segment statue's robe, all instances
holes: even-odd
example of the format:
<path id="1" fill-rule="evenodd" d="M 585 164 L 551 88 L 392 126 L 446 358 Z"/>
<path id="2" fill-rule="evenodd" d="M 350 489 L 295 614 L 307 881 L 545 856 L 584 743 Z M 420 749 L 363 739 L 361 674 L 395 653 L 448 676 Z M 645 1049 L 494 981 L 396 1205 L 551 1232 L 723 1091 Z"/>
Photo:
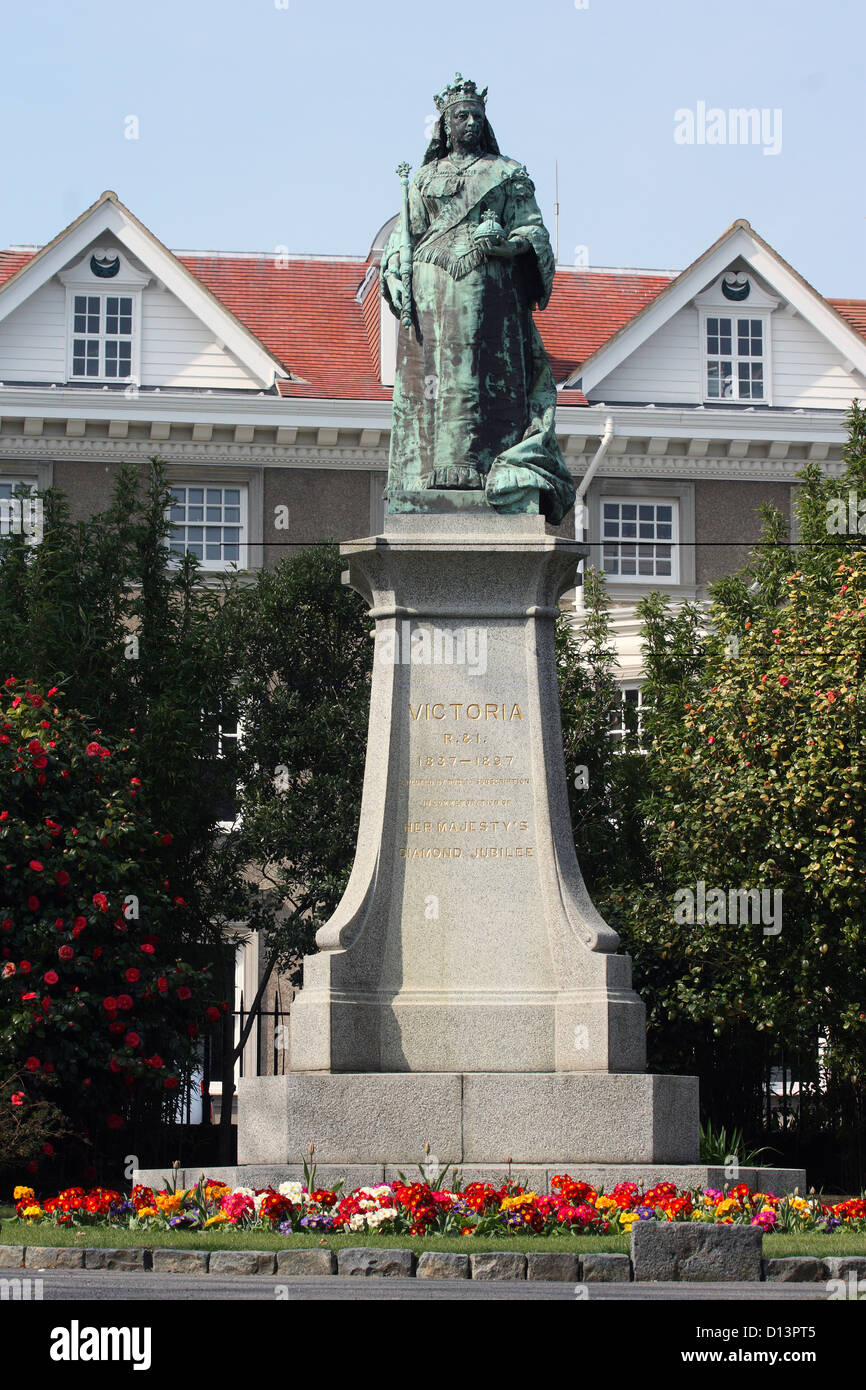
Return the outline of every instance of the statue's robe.
<path id="1" fill-rule="evenodd" d="M 539 489 L 541 509 L 555 524 L 574 502 L 574 486 L 555 437 L 556 388 L 550 365 L 532 315 L 533 306 L 546 307 L 552 287 L 555 261 L 526 167 L 500 155 L 483 155 L 464 171 L 457 172 L 446 158 L 421 166 L 410 184 L 409 202 L 413 252 L 413 300 L 417 328 L 399 328 L 387 496 L 431 488 L 485 488 L 489 503 L 503 511 L 523 511 L 530 489 Z M 509 238 L 524 238 L 530 249 L 512 259 L 491 258 L 473 243 L 473 230 L 492 214 Z M 399 272 L 401 229 L 399 220 L 383 255 L 382 269 Z M 394 310 L 383 274 L 383 293 Z"/>

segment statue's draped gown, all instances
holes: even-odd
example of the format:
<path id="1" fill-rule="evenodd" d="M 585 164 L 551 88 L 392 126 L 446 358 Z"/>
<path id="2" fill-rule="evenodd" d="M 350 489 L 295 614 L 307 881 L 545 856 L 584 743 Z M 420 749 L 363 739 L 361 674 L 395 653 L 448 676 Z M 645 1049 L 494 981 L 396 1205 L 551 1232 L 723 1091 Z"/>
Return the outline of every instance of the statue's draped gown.
<path id="1" fill-rule="evenodd" d="M 527 170 L 514 160 L 486 153 L 460 171 L 445 157 L 422 165 L 410 185 L 409 200 L 413 253 L 413 296 L 417 328 L 399 330 L 387 496 L 431 488 L 485 488 L 489 503 L 503 511 L 523 510 L 529 489 L 539 489 L 541 507 L 550 520 L 558 522 L 574 501 L 574 488 L 555 436 L 556 391 L 552 370 L 531 313 L 534 306 L 545 308 L 553 284 L 554 258 Z M 473 243 L 472 232 L 492 215 L 509 238 L 524 238 L 530 249 L 512 259 L 489 257 Z M 398 272 L 401 231 L 399 221 L 383 254 L 383 267 Z"/>

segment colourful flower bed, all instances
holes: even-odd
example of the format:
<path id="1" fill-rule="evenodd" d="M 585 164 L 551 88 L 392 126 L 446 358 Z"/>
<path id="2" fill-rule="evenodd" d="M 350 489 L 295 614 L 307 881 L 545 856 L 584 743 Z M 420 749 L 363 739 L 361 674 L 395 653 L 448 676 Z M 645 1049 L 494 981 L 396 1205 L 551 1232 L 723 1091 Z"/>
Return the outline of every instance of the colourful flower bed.
<path id="1" fill-rule="evenodd" d="M 15 1188 L 16 1217 L 24 1223 L 53 1223 L 59 1226 L 110 1225 L 135 1230 L 206 1230 L 221 1226 L 289 1233 L 388 1233 L 410 1235 L 554 1234 L 604 1235 L 628 1233 L 634 1223 L 647 1219 L 760 1226 L 766 1233 L 831 1233 L 838 1230 L 866 1233 L 866 1199 L 858 1198 L 827 1206 L 818 1197 L 754 1192 L 742 1183 L 724 1191 L 709 1189 L 678 1190 L 673 1183 L 662 1183 L 645 1192 L 632 1183 L 620 1183 L 607 1194 L 564 1174 L 554 1178 L 552 1195 L 539 1195 L 512 1182 L 500 1187 L 478 1181 L 456 1190 L 431 1188 L 426 1182 L 394 1183 L 356 1189 L 346 1196 L 337 1190 L 308 1188 L 298 1182 L 285 1182 L 276 1189 L 234 1188 L 204 1177 L 195 1188 L 160 1191 L 136 1185 L 129 1196 L 107 1188 L 70 1188 L 40 1203 L 31 1188 Z"/>

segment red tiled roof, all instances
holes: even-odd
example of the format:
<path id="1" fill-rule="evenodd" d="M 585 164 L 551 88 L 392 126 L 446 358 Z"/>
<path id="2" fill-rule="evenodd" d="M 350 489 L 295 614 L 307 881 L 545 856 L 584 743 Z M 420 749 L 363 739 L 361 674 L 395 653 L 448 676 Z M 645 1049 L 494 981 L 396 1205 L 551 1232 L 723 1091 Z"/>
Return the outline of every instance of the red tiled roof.
<path id="1" fill-rule="evenodd" d="M 35 255 L 35 251 L 0 250 L 0 284 L 9 278 Z"/>
<path id="2" fill-rule="evenodd" d="M 371 285 L 362 305 L 355 298 L 370 264 L 362 258 L 292 259 L 283 264 L 271 256 L 224 256 L 186 253 L 178 259 L 249 328 L 298 381 L 279 382 L 280 395 L 345 399 L 390 399 L 391 391 L 378 382 L 378 331 L 373 306 L 378 303 L 378 287 Z M 550 304 L 536 319 L 558 383 L 562 381 L 671 283 L 673 273 L 565 268 L 556 272 Z M 866 300 L 832 299 L 827 301 L 866 338 Z M 0 250 L 0 285 L 30 260 L 35 251 Z M 586 404 L 579 391 L 560 393 L 560 404 Z"/>
<path id="3" fill-rule="evenodd" d="M 857 332 L 866 337 L 866 300 L 843 299 L 831 298 L 827 302 L 844 318 L 851 324 Z"/>
<path id="4" fill-rule="evenodd" d="M 293 259 L 282 265 L 274 258 L 183 256 L 179 258 L 265 345 L 302 382 L 282 383 L 282 395 L 358 399 L 390 399 L 390 390 L 380 385 L 365 329 L 362 307 L 355 297 L 368 267 L 364 259 L 305 260 Z"/>
<path id="5" fill-rule="evenodd" d="M 669 285 L 674 276 L 670 274 L 635 271 L 627 272 L 569 268 L 557 270 L 550 302 L 544 312 L 536 317 L 553 369 L 555 378 L 559 383 Z"/>

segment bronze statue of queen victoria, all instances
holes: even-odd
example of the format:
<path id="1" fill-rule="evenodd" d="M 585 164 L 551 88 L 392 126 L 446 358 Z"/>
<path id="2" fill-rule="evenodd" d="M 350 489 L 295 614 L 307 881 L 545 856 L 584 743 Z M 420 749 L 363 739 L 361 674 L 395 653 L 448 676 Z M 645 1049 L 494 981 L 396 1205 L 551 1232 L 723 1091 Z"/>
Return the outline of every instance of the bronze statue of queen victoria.
<path id="1" fill-rule="evenodd" d="M 435 99 L 440 114 L 422 165 L 408 186 L 403 213 L 385 249 L 381 265 L 383 294 L 400 321 L 387 497 L 402 510 L 413 510 L 412 495 L 431 489 L 482 490 L 489 504 L 504 513 L 530 510 L 536 498 L 547 518 L 556 524 L 574 502 L 574 487 L 555 436 L 556 389 L 552 371 L 531 312 L 548 304 L 553 282 L 554 257 L 530 179 L 523 164 L 501 155 L 485 111 L 486 94 L 459 74 Z"/>

